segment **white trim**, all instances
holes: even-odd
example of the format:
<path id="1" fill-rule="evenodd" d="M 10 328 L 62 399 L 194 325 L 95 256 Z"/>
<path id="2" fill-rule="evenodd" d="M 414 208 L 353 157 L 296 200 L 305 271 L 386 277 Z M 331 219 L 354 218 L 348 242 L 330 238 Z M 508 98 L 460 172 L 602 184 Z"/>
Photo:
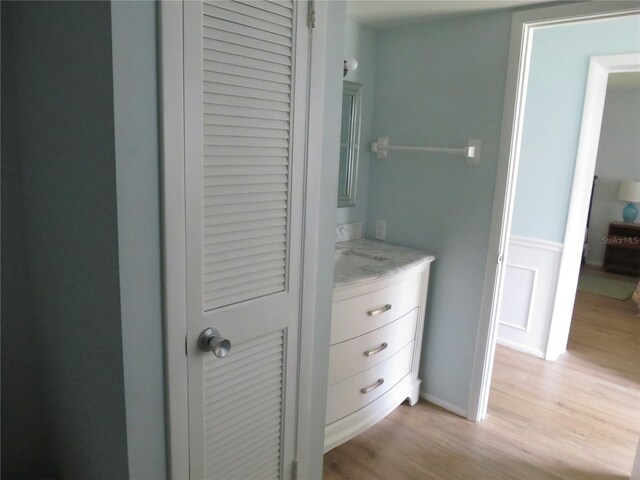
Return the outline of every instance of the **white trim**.
<path id="1" fill-rule="evenodd" d="M 503 260 L 508 252 L 507 242 L 510 234 L 518 164 L 518 158 L 522 129 L 533 29 L 551 25 L 625 15 L 639 11 L 636 3 L 617 2 L 583 2 L 516 13 L 513 17 L 499 153 L 489 244 L 484 280 L 483 296 L 477 336 L 468 406 L 468 420 L 479 421 L 486 416 L 494 357 L 498 323 L 505 269 Z"/>
<path id="2" fill-rule="evenodd" d="M 557 286 L 557 279 L 562 249 L 547 249 L 548 245 L 540 244 L 534 239 L 516 244 L 510 242 L 501 308 L 499 320 L 498 338 L 515 343 L 545 353 Z M 504 322 L 512 322 L 506 326 Z"/>
<path id="3" fill-rule="evenodd" d="M 323 410 L 326 406 L 326 395 L 329 342 L 328 334 L 325 342 L 316 342 L 315 331 L 318 320 L 316 316 L 319 302 L 331 302 L 331 298 L 321 298 L 318 294 L 322 290 L 318 284 L 320 243 L 326 240 L 320 237 L 318 229 L 322 199 L 325 195 L 322 190 L 323 166 L 323 124 L 324 120 L 326 51 L 327 35 L 327 2 L 316 2 L 315 6 L 316 25 L 311 34 L 309 68 L 309 92 L 315 92 L 308 98 L 307 155 L 305 178 L 305 215 L 303 223 L 302 282 L 301 315 L 299 339 L 299 368 L 296 437 L 296 456 L 299 478 L 307 478 L 312 475 L 314 456 L 322 453 L 312 442 L 318 428 L 324 434 L 324 414 L 321 422 L 317 425 L 313 423 L 313 411 L 320 405 Z M 321 400 L 314 396 L 314 389 L 319 381 L 312 373 L 319 370 L 325 372 L 324 389 L 325 398 Z"/>
<path id="4" fill-rule="evenodd" d="M 589 68 L 579 141 L 564 240 L 564 248 L 561 257 L 556 293 L 545 358 L 552 360 L 557 359 L 566 349 L 574 304 L 584 240 L 584 230 L 587 220 L 591 192 L 596 163 L 608 78 L 609 74 L 617 72 L 640 71 L 640 53 L 591 57 Z"/>
<path id="5" fill-rule="evenodd" d="M 509 340 L 501 338 L 497 338 L 497 344 L 520 352 L 531 355 L 541 359 L 545 359 L 545 353 L 541 350 L 526 346 L 519 343 L 513 342 Z"/>
<path id="6" fill-rule="evenodd" d="M 466 419 L 467 415 L 467 411 L 459 407 L 434 396 L 423 391 L 420 391 L 420 397 L 424 400 L 447 410 Z"/>
<path id="7" fill-rule="evenodd" d="M 164 335 L 167 425 L 167 458 L 169 478 L 177 479 L 188 478 L 190 473 L 189 464 L 188 401 L 187 362 L 185 346 L 187 328 L 186 319 L 185 199 L 184 184 L 183 65 L 182 36 L 183 32 L 182 2 L 162 1 L 159 5 L 160 78 L 159 83 L 161 106 L 161 124 L 163 236 Z"/>
<path id="8" fill-rule="evenodd" d="M 597 267 L 603 267 L 603 263 L 601 262 L 596 261 L 592 261 L 586 260 L 585 263 L 587 265 Z"/>
<path id="9" fill-rule="evenodd" d="M 510 237 L 510 244 L 520 246 L 526 248 L 530 248 L 539 250 L 550 251 L 556 253 L 562 252 L 563 248 L 563 244 L 556 242 L 537 239 L 529 237 L 525 237 L 512 235 Z"/>
<path id="10" fill-rule="evenodd" d="M 499 324 L 526 332 L 530 331 L 529 330 L 533 306 L 535 304 L 537 288 L 538 278 L 538 269 L 520 265 L 512 264 L 507 262 L 506 268 L 514 268 L 533 272 L 533 280 L 531 289 L 531 293 L 527 313 L 527 318 L 526 323 L 524 327 L 499 320 Z M 500 339 L 498 336 L 497 342 L 500 343 Z"/>
<path id="11" fill-rule="evenodd" d="M 510 323 L 502 321 L 499 321 L 499 325 L 505 326 L 511 328 L 525 332 L 529 332 L 530 319 L 532 306 L 532 302 L 530 302 L 530 303 L 527 316 L 527 321 L 525 326 L 524 327 Z M 499 344 L 504 340 L 499 337 L 498 337 L 496 341 L 498 345 Z"/>

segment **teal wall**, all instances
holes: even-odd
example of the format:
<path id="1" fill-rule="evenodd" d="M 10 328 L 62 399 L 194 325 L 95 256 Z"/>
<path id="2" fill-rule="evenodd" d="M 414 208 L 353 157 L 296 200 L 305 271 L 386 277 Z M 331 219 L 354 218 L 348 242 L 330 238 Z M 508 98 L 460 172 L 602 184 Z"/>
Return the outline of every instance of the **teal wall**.
<path id="1" fill-rule="evenodd" d="M 372 131 L 375 91 L 376 30 L 351 20 L 345 20 L 345 36 L 344 55 L 343 60 L 355 58 L 359 64 L 358 69 L 354 72 L 349 72 L 344 80 L 356 82 L 362 84 L 362 105 L 360 147 L 356 191 L 356 205 L 352 207 L 337 208 L 337 224 L 360 222 L 365 224 L 368 198 L 368 187 L 369 167 L 371 155 L 370 146 L 372 139 Z"/>
<path id="2" fill-rule="evenodd" d="M 2 316 L 1 370 L 0 374 L 2 395 L 1 408 L 2 425 L 1 432 L 2 455 L 0 468 L 3 478 L 50 478 L 54 473 L 50 454 L 49 425 L 43 397 L 42 357 L 40 348 L 34 348 L 34 329 L 36 325 L 29 290 L 29 276 L 27 262 L 25 204 L 24 191 L 22 183 L 22 165 L 18 150 L 18 133 L 15 76 L 10 74 L 16 70 L 15 27 L 15 3 L 1 2 L 0 7 L 2 24 L 1 31 L 1 146 L 2 160 L 0 164 L 1 192 L 1 279 L 2 289 L 0 309 Z"/>
<path id="3" fill-rule="evenodd" d="M 495 13 L 444 19 L 378 31 L 373 136 L 388 135 L 392 144 L 401 145 L 463 147 L 469 137 L 482 139 L 481 165 L 469 166 L 462 157 L 391 152 L 388 160 L 371 159 L 367 219 L 367 236 L 373 238 L 375 219 L 387 219 L 387 242 L 427 250 L 437 255 L 432 271 L 421 363 L 422 390 L 463 410 L 467 407 L 479 318 L 496 172 L 512 12 Z"/>
<path id="4" fill-rule="evenodd" d="M 3 55 L 11 58 L 10 70 L 2 69 L 2 85 L 11 85 L 11 108 L 3 112 L 3 126 L 2 149 L 12 152 L 11 164 L 12 189 L 3 190 L 3 245 L 6 234 L 16 256 L 12 265 L 18 278 L 2 279 L 2 296 L 12 291 L 21 296 L 2 317 L 3 332 L 15 332 L 16 343 L 9 351 L 14 367 L 22 377 L 19 383 L 2 375 L 3 442 L 3 478 L 129 479 L 122 331 L 122 312 L 129 308 L 121 303 L 121 276 L 119 258 L 119 226 L 117 190 L 111 9 L 110 2 L 2 2 L 3 14 L 8 10 L 10 42 L 4 43 L 6 31 L 3 27 Z M 5 192 L 11 209 L 8 220 L 17 230 L 5 229 Z M 144 89 L 154 89 L 155 71 L 152 67 Z M 153 128 L 137 132 L 155 144 Z M 155 14 L 151 8 L 147 23 L 139 28 L 153 27 Z M 5 418 L 18 423 L 5 431 Z M 127 99 L 138 106 L 149 97 L 142 99 Z M 23 449 L 25 441 L 31 439 L 34 443 Z M 18 404 L 18 411 L 4 410 Z M 34 433 L 34 422 L 40 423 Z"/>
<path id="5" fill-rule="evenodd" d="M 589 61 L 591 56 L 640 52 L 640 22 L 637 15 L 626 17 L 542 28 L 534 32 L 528 88 L 526 99 L 522 141 L 512 227 L 512 234 L 532 238 L 563 243 L 580 129 Z"/>

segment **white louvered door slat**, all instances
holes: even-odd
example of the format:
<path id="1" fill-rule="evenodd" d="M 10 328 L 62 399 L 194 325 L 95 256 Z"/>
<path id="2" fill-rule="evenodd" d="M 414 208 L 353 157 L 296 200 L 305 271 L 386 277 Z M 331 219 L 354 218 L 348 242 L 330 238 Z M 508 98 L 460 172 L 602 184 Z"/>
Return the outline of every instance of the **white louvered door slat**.
<path id="1" fill-rule="evenodd" d="M 244 117 L 248 119 L 282 121 L 286 121 L 288 126 L 289 116 L 288 112 L 271 110 L 262 110 L 247 108 L 243 108 L 236 105 L 218 105 L 204 104 L 204 115 L 213 114 L 228 116 L 235 116 Z"/>
<path id="2" fill-rule="evenodd" d="M 248 15 L 244 13 L 238 13 L 230 10 L 234 3 L 233 1 L 225 2 L 204 2 L 203 12 L 205 17 L 205 25 L 209 18 L 224 20 L 255 29 L 290 38 L 293 37 L 291 18 L 288 24 L 277 23 L 267 19 L 262 19 L 258 14 Z M 253 7 L 249 7 L 253 12 L 257 10 Z M 284 15 L 278 18 L 285 19 Z"/>
<path id="3" fill-rule="evenodd" d="M 209 41 L 224 41 L 232 48 L 231 46 L 240 46 L 274 54 L 287 55 L 291 55 L 291 48 L 290 46 L 255 38 L 239 35 L 228 31 L 208 29 L 204 36 L 204 44 L 206 49 L 210 46 Z"/>
<path id="4" fill-rule="evenodd" d="M 301 287 L 302 197 L 304 178 L 309 33 L 305 25 L 308 3 L 294 2 L 213 0 L 202 2 L 184 2 L 184 55 L 186 232 L 190 466 L 192 479 L 251 480 L 290 477 L 295 447 L 298 330 Z M 197 349 L 198 334 L 211 326 L 232 342 L 231 353 L 223 359 Z"/>
<path id="5" fill-rule="evenodd" d="M 255 60 L 259 60 L 279 65 L 283 65 L 289 67 L 291 64 L 290 52 L 288 47 L 281 46 L 280 48 L 269 47 L 268 44 L 255 46 L 262 46 L 263 48 L 250 47 L 211 38 L 204 38 L 205 55 L 219 53 L 223 52 L 227 54 L 240 56 Z M 270 66 L 267 70 L 274 68 Z"/>
<path id="6" fill-rule="evenodd" d="M 244 0 L 236 3 L 251 5 L 258 9 L 273 13 L 277 13 L 279 15 L 291 18 L 292 15 L 291 10 L 291 2 L 287 5 L 281 5 L 276 2 L 272 2 L 265 0 Z"/>
<path id="7" fill-rule="evenodd" d="M 220 4 L 220 7 L 227 10 L 246 15 L 250 17 L 266 20 L 272 23 L 284 26 L 291 29 L 292 23 L 290 9 L 283 9 L 287 13 L 279 12 L 270 12 L 262 8 L 255 8 L 255 6 L 250 4 L 244 4 L 241 2 L 229 2 Z"/>
<path id="8" fill-rule="evenodd" d="M 260 40 L 278 45 L 292 47 L 291 37 L 287 34 L 283 35 L 241 24 L 210 16 L 204 16 L 204 25 L 211 29 L 204 33 L 204 38 L 207 38 L 208 34 L 211 30 L 218 30 L 245 36 L 251 39 Z"/>

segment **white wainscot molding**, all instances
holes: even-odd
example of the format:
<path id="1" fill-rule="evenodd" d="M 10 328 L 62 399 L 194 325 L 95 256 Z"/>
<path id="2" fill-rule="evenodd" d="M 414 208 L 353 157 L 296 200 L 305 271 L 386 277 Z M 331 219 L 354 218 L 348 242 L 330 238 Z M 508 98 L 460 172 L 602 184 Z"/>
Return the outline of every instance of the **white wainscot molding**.
<path id="1" fill-rule="evenodd" d="M 498 331 L 498 344 L 545 359 L 551 321 L 563 244 L 524 237 L 510 236 L 508 254 Z"/>

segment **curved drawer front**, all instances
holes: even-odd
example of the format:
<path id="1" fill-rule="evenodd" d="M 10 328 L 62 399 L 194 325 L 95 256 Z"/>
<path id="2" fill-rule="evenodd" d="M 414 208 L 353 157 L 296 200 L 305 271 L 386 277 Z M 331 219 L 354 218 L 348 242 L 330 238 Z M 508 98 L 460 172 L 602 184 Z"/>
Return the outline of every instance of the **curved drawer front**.
<path id="1" fill-rule="evenodd" d="M 400 283 L 362 295 L 334 302 L 332 312 L 331 345 L 359 336 L 381 327 L 401 317 L 418 306 L 419 301 L 420 275 Z"/>
<path id="2" fill-rule="evenodd" d="M 330 424 L 344 417 L 365 406 L 389 390 L 411 371 L 411 365 L 414 343 L 412 342 L 400 351 L 382 363 L 370 369 L 355 376 L 333 385 L 328 388 L 327 410 L 326 423 Z"/>
<path id="3" fill-rule="evenodd" d="M 392 356 L 413 340 L 415 336 L 418 309 L 416 308 L 399 319 L 381 328 L 367 334 L 331 346 L 330 355 L 329 378 L 329 385 L 332 385 L 375 366 Z"/>

